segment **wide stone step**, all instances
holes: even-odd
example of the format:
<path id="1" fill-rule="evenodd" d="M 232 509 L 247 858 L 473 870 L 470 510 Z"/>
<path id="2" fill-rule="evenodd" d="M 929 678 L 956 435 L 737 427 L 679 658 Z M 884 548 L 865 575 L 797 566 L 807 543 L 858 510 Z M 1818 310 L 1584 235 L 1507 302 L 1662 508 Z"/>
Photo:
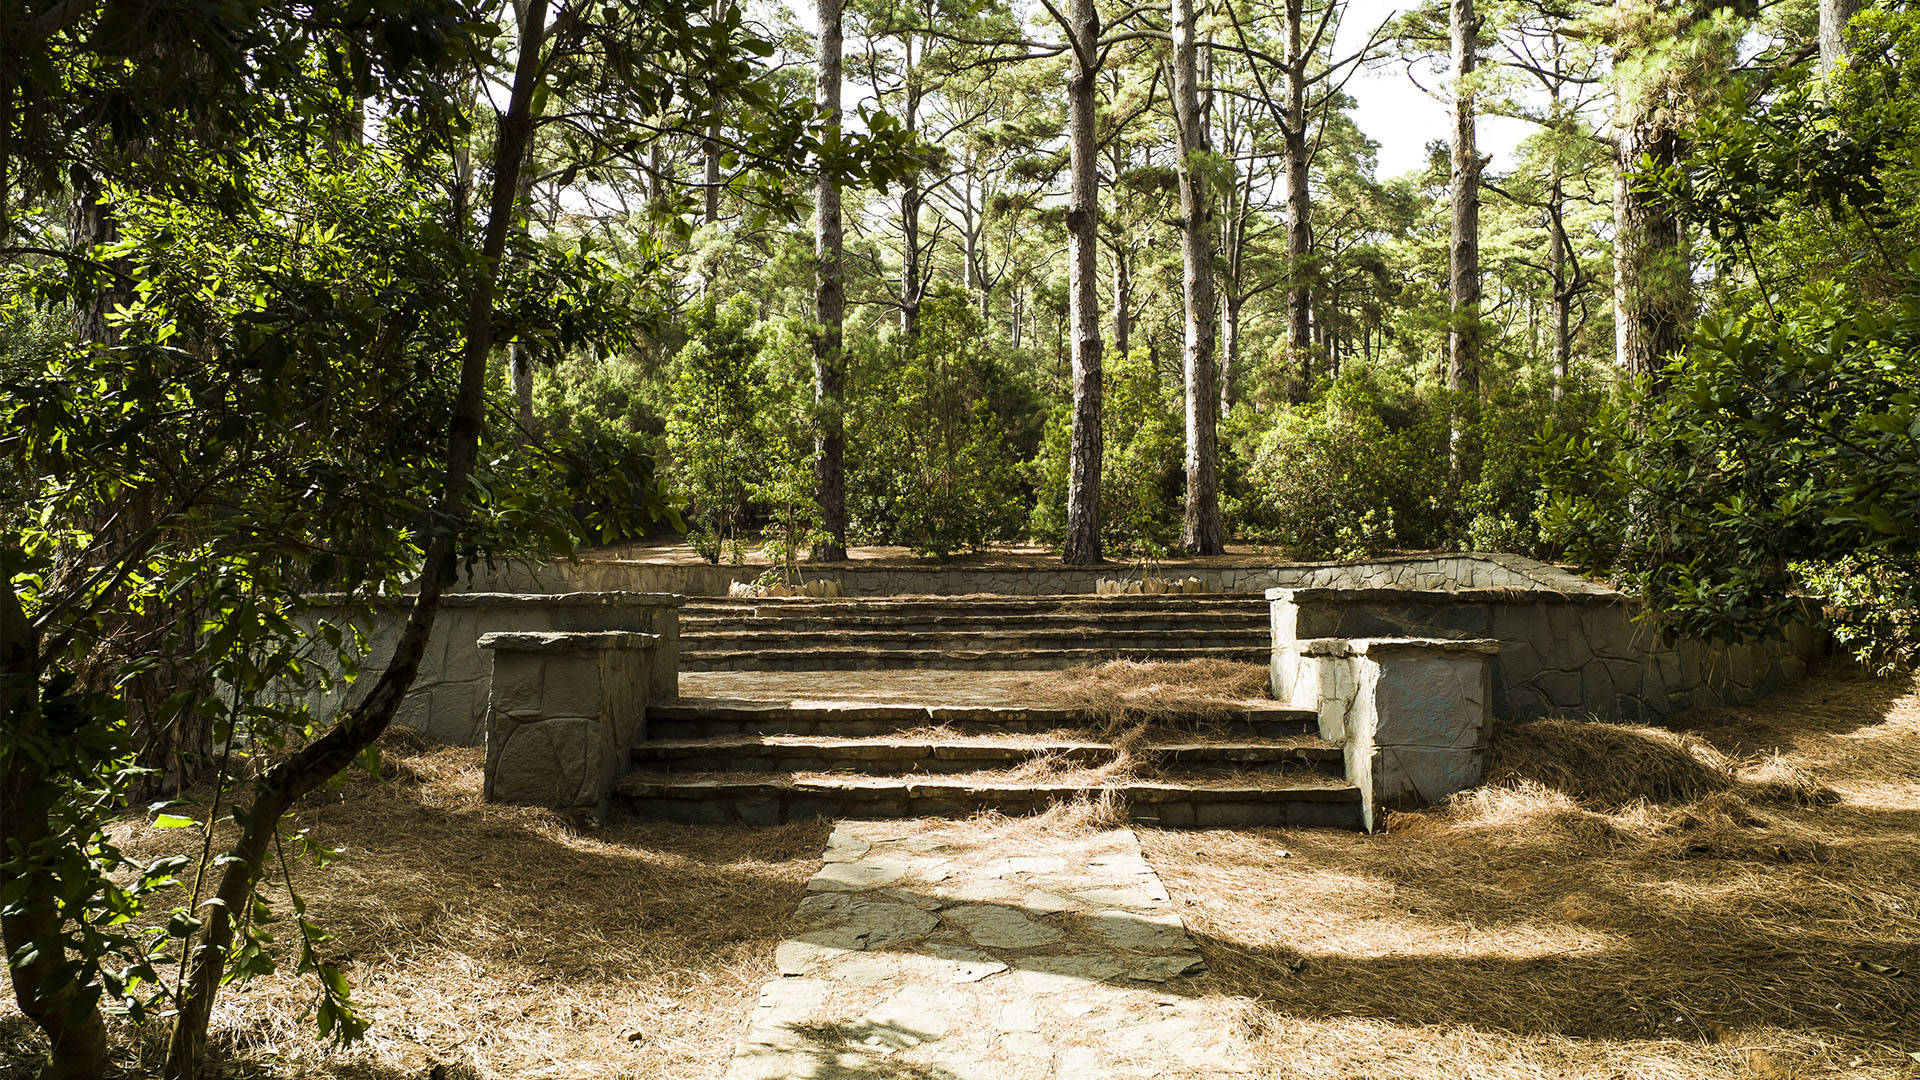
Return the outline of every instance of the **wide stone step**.
<path id="1" fill-rule="evenodd" d="M 679 626 L 683 635 L 744 630 L 797 630 L 824 628 L 852 631 L 883 630 L 922 632 L 994 629 L 1022 631 L 1087 628 L 1149 630 L 1195 630 L 1218 629 L 1270 633 L 1270 618 L 1265 612 L 1180 612 L 1150 611 L 1014 613 L 977 615 L 936 612 L 821 616 L 802 611 L 764 615 L 725 613 L 680 616 Z"/>
<path id="2" fill-rule="evenodd" d="M 773 777 L 739 773 L 696 775 L 633 772 L 619 780 L 614 794 L 622 807 L 635 815 L 693 824 L 776 824 L 816 817 L 885 818 L 964 815 L 989 810 L 1009 814 L 1034 814 L 1062 802 L 1111 796 L 1121 800 L 1132 820 L 1171 827 L 1234 827 L 1275 826 L 1361 828 L 1360 792 L 1342 779 L 1313 774 L 1279 777 L 1256 783 L 1239 777 L 1220 780 L 1130 780 L 1107 784 L 1041 783 L 982 779 L 965 775 L 920 777 L 846 776 Z"/>
<path id="3" fill-rule="evenodd" d="M 811 704 L 703 699 L 675 699 L 648 706 L 648 732 L 653 739 L 678 740 L 744 735 L 777 736 L 868 737 L 937 725 L 957 734 L 1039 733 L 1072 729 L 1102 718 L 1076 709 L 1028 706 L 936 705 L 847 702 Z M 1311 711 L 1290 709 L 1275 704 L 1239 710 L 1204 724 L 1205 730 L 1226 737 L 1280 738 L 1309 734 L 1317 729 L 1317 715 Z"/>
<path id="4" fill-rule="evenodd" d="M 682 618 L 712 616 L 765 618 L 803 616 L 837 619 L 843 616 L 914 615 L 939 614 L 965 616 L 1078 613 L 1101 615 L 1204 613 L 1266 615 L 1271 607 L 1262 594 L 1212 594 L 1098 597 L 1088 594 L 1032 597 L 998 596 L 961 597 L 945 596 L 860 597 L 825 599 L 803 598 L 761 598 L 732 600 L 689 598 L 681 609 Z"/>
<path id="5" fill-rule="evenodd" d="M 1120 755 L 1113 743 L 1086 739 L 1060 739 L 887 737 L 842 739 L 801 736 L 737 736 L 680 740 L 648 740 L 632 749 L 633 768 L 645 771 L 722 771 L 853 772 L 874 774 L 951 773 L 1018 766 L 1042 760 L 1095 767 L 1113 763 Z M 1194 768 L 1303 769 L 1344 776 L 1341 749 L 1309 735 L 1286 738 L 1225 740 L 1178 738 L 1149 739 L 1133 752 L 1160 769 Z"/>
<path id="6" fill-rule="evenodd" d="M 1148 629 L 1089 626 L 1032 630 L 1010 630 L 990 626 L 911 633 L 895 629 L 844 630 L 830 625 L 804 629 L 772 629 L 737 626 L 726 631 L 681 632 L 682 656 L 725 651 L 753 651 L 840 646 L 874 649 L 979 650 L 1052 650 L 1087 647 L 1146 649 L 1181 648 L 1228 648 L 1263 649 L 1270 645 L 1270 631 L 1264 626 L 1240 630 L 1206 629 Z"/>
<path id="7" fill-rule="evenodd" d="M 735 650 L 684 649 L 681 662 L 682 671 L 730 671 L 893 670 L 932 668 L 971 668 L 985 670 L 1055 670 L 1119 660 L 1148 662 L 1204 659 L 1258 663 L 1270 660 L 1270 647 L 1262 646 L 1206 647 L 1099 647 L 1008 649 L 868 648 L 830 645 L 811 648 L 778 648 Z"/>

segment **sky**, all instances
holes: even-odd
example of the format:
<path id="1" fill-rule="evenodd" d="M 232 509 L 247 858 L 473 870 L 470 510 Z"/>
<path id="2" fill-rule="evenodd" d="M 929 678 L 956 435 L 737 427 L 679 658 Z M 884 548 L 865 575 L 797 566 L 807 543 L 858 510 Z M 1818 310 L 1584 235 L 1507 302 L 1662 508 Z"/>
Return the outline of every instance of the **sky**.
<path id="1" fill-rule="evenodd" d="M 1360 128 L 1379 145 L 1379 178 L 1386 179 L 1426 167 L 1426 144 L 1450 138 L 1450 111 L 1413 82 L 1402 63 L 1392 63 L 1358 72 L 1347 85 L 1347 91 L 1358 103 L 1353 115 Z M 1336 43 L 1337 56 L 1350 55 L 1382 21 L 1413 5 L 1385 0 L 1351 0 Z M 1482 117 L 1477 124 L 1477 138 L 1481 152 L 1494 155 L 1490 168 L 1497 173 L 1510 168 L 1517 145 L 1529 132 L 1530 126 L 1523 121 L 1497 117 Z M 1437 80 L 1424 71 L 1420 77 L 1429 90 L 1438 88 Z"/>

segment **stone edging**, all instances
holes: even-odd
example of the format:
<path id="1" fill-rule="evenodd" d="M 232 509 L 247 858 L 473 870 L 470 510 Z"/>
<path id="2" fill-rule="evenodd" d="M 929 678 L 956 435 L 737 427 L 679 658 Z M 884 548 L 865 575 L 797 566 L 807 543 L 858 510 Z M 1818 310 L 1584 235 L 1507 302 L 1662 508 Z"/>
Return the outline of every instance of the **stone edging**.
<path id="1" fill-rule="evenodd" d="M 484 633 L 477 638 L 476 647 L 484 649 L 536 652 L 543 651 L 576 651 L 618 649 L 651 648 L 658 644 L 660 635 L 630 631 L 513 631 Z"/>

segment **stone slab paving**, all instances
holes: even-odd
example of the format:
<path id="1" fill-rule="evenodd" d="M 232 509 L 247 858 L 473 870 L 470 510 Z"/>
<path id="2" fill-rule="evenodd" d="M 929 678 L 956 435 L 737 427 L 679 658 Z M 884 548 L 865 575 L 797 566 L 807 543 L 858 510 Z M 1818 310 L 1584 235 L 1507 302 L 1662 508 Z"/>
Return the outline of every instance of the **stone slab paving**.
<path id="1" fill-rule="evenodd" d="M 1062 836 L 1032 824 L 920 821 L 842 822 L 831 835 L 823 864 L 799 905 L 796 931 L 775 952 L 781 976 L 764 988 L 731 1061 L 726 1080 L 1043 1080 L 1136 1080 L 1250 1075 L 1239 1002 L 1200 995 L 1190 985 L 1205 966 L 1131 829 Z"/>

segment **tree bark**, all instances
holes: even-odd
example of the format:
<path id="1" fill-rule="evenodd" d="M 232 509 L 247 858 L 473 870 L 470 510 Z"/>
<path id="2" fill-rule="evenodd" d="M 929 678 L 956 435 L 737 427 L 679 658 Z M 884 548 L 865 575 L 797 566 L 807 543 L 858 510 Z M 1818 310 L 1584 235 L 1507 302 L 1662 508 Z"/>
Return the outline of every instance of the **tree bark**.
<path id="1" fill-rule="evenodd" d="M 1305 400 L 1313 384 L 1313 358 L 1309 264 L 1311 244 L 1309 179 L 1310 151 L 1306 130 L 1307 60 L 1302 32 L 1303 0 L 1286 0 L 1286 20 L 1283 46 L 1286 60 L 1283 150 L 1287 192 L 1286 244 L 1289 278 L 1286 295 L 1288 359 L 1291 375 L 1288 398 L 1297 403 Z"/>
<path id="2" fill-rule="evenodd" d="M 1113 307 L 1112 318 L 1115 350 L 1117 355 L 1123 356 L 1129 351 L 1132 295 L 1132 280 L 1130 263 L 1124 252 L 1116 245 L 1113 254 Z"/>
<path id="3" fill-rule="evenodd" d="M 704 164 L 703 186 L 704 192 L 704 222 L 710 226 L 718 221 L 722 171 L 721 167 L 722 145 L 720 141 L 721 129 L 721 105 L 716 89 L 716 83 L 710 79 L 707 85 L 710 95 L 708 123 L 702 145 Z M 728 0 L 714 0 L 712 18 L 716 29 L 726 16 Z"/>
<path id="4" fill-rule="evenodd" d="M 209 1020 L 237 926 L 260 879 L 282 817 L 298 801 L 350 765 L 386 729 L 419 670 L 444 586 L 457 569 L 458 545 L 455 530 L 448 529 L 429 541 L 413 605 L 385 670 L 364 699 L 348 709 L 330 730 L 271 768 L 252 785 L 253 797 L 244 815 L 235 812 L 241 834 L 222 860 L 216 902 L 205 906 L 206 921 L 191 957 L 165 1063 L 166 1080 L 198 1080 L 204 1071 Z M 539 52 L 545 35 L 547 0 L 530 0 L 522 34 L 508 108 L 497 126 L 490 207 L 480 252 L 483 269 L 472 283 L 466 315 L 459 387 L 449 428 L 447 463 L 435 517 L 449 524 L 463 520 L 485 415 L 485 370 L 493 345 L 494 297 L 508 235 L 514 220 L 519 176 L 532 135 L 532 98 L 540 76 Z"/>
<path id="5" fill-rule="evenodd" d="M 1577 289 L 1577 280 L 1569 281 L 1569 242 L 1564 225 L 1564 192 L 1557 162 L 1549 196 L 1549 267 L 1552 292 L 1553 343 L 1552 348 L 1552 399 L 1557 402 L 1564 397 L 1571 356 L 1571 308 Z"/>
<path id="6" fill-rule="evenodd" d="M 49 1058 L 41 1080 L 90 1080 L 103 1074 L 107 1060 L 106 1028 L 98 1004 L 71 972 L 57 877 L 50 867 L 65 849 L 51 818 L 59 787 L 48 782 L 43 750 L 35 745 L 52 737 L 43 728 L 40 701 L 40 641 L 9 580 L 0 580 L 0 730 L 6 733 L 7 746 L 0 754 L 0 845 L 4 845 L 5 870 L 0 879 L 11 895 L 0 918 L 0 935 L 9 958 L 32 957 L 12 964 L 11 979 L 18 1008 L 49 1038 Z"/>
<path id="7" fill-rule="evenodd" d="M 1095 134 L 1095 99 L 1098 52 L 1099 20 L 1094 0 L 1073 0 L 1066 29 L 1074 52 L 1068 85 L 1071 192 L 1067 215 L 1072 384 L 1073 402 L 1066 535 L 1062 559 L 1069 565 L 1096 565 L 1104 562 L 1100 518 L 1100 495 L 1103 446 L 1102 415 L 1103 391 L 1102 344 L 1097 295 L 1097 152 Z"/>
<path id="8" fill-rule="evenodd" d="M 1451 162 L 1450 293 L 1450 316 L 1447 385 L 1454 392 L 1477 388 L 1480 356 L 1479 312 L 1481 301 L 1479 237 L 1481 161 L 1476 141 L 1476 108 L 1472 81 L 1477 64 L 1479 24 L 1472 0 L 1450 0 L 1450 25 L 1453 78 L 1453 129 Z"/>
<path id="9" fill-rule="evenodd" d="M 1210 152 L 1210 138 L 1200 110 L 1194 0 L 1171 0 L 1170 85 L 1177 140 L 1181 154 L 1178 182 L 1181 211 L 1180 230 L 1183 272 L 1186 494 L 1182 544 L 1190 555 L 1214 555 L 1225 550 L 1216 483 L 1217 451 L 1215 334 L 1218 316 L 1205 158 Z"/>
<path id="10" fill-rule="evenodd" d="M 814 344 L 814 393 L 817 429 L 815 439 L 815 494 L 826 539 L 813 551 L 815 560 L 838 561 L 846 559 L 847 531 L 844 467 L 844 395 L 845 363 L 843 345 L 845 303 L 843 226 L 840 189 L 836 178 L 823 168 L 816 183 L 815 248 L 816 317 L 820 328 Z M 816 98 L 832 140 L 839 135 L 841 118 L 842 0 L 817 0 L 819 32 L 817 45 Z"/>
<path id="11" fill-rule="evenodd" d="M 1681 349 L 1690 290 L 1689 268 L 1678 219 L 1655 203 L 1651 194 L 1636 189 L 1636 177 L 1643 157 L 1650 157 L 1655 167 L 1672 166 L 1679 157 L 1679 137 L 1673 129 L 1654 115 L 1643 113 L 1629 117 L 1617 135 L 1615 201 L 1615 321 L 1617 361 L 1630 376 L 1655 380 L 1666 358 Z"/>
<path id="12" fill-rule="evenodd" d="M 1828 73 L 1838 63 L 1849 58 L 1851 53 L 1849 22 L 1865 5 L 1865 0 L 1819 0 L 1818 25 L 1818 40 L 1821 72 Z"/>

